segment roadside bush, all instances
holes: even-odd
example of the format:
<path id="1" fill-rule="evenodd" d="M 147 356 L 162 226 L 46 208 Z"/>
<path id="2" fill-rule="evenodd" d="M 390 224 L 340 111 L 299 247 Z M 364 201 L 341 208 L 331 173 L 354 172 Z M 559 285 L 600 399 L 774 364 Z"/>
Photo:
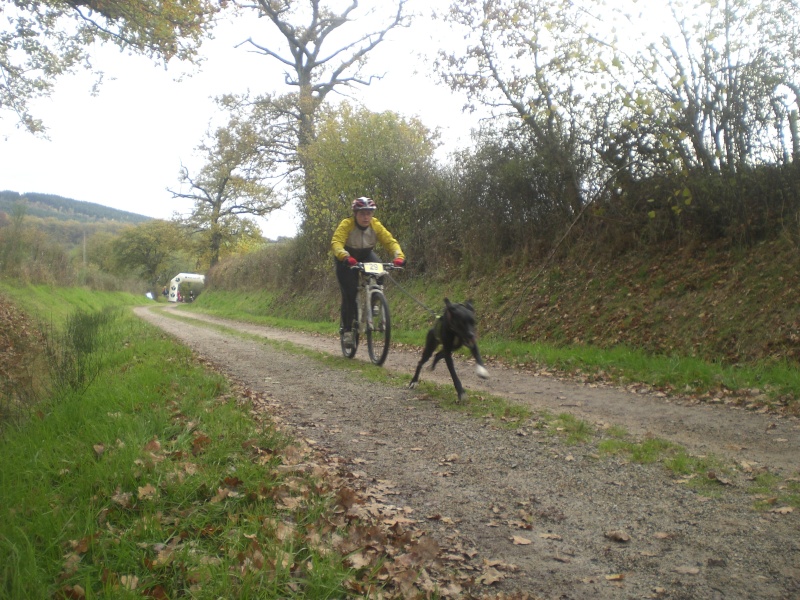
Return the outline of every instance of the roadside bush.
<path id="1" fill-rule="evenodd" d="M 27 315 L 0 297 L 0 433 L 11 423 L 16 423 L 28 416 L 33 408 L 43 396 L 44 389 L 41 374 L 46 365 L 43 359 L 43 336 Z"/>
<path id="2" fill-rule="evenodd" d="M 87 312 L 79 309 L 69 316 L 63 332 L 51 332 L 45 336 L 45 353 L 50 367 L 51 379 L 53 384 L 52 397 L 57 398 L 67 392 L 82 392 L 92 383 L 101 370 L 106 329 L 119 315 L 120 309 L 107 307 L 97 312 Z"/>
<path id="3" fill-rule="evenodd" d="M 101 371 L 109 325 L 119 316 L 121 309 L 108 307 L 96 312 L 77 310 L 68 317 L 64 329 L 58 332 L 55 327 L 38 325 L 11 304 L 0 301 L 0 432 L 10 425 L 24 423 L 45 400 L 59 399 L 68 393 L 83 393 Z"/>

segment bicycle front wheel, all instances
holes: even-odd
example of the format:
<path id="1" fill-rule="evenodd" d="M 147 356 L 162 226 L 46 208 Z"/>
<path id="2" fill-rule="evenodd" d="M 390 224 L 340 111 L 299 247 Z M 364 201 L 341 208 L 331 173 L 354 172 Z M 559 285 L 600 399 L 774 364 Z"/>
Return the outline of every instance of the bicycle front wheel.
<path id="1" fill-rule="evenodd" d="M 373 363 L 379 366 L 384 363 L 388 354 L 390 343 L 391 330 L 390 317 L 388 303 L 384 295 L 378 291 L 370 295 L 370 309 L 372 313 L 372 327 L 368 329 L 366 333 L 370 358 Z"/>

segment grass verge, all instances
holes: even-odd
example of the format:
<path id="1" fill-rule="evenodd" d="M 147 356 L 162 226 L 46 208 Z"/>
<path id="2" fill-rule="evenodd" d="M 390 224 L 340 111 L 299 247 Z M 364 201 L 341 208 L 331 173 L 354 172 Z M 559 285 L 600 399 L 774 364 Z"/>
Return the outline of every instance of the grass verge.
<path id="1" fill-rule="evenodd" d="M 40 404 L 38 416 L 0 437 L 0 598 L 17 600 L 49 598 L 275 598 L 330 598 L 373 593 L 393 585 L 386 569 L 387 552 L 375 551 L 366 556 L 358 539 L 364 537 L 352 492 L 332 483 L 329 468 L 307 462 L 311 452 L 278 430 L 262 411 L 253 411 L 253 397 L 231 388 L 222 376 L 202 368 L 187 350 L 125 312 L 101 322 L 102 364 L 89 386 L 67 387 L 57 400 Z M 391 546 L 390 534 L 382 534 L 383 548 Z"/>

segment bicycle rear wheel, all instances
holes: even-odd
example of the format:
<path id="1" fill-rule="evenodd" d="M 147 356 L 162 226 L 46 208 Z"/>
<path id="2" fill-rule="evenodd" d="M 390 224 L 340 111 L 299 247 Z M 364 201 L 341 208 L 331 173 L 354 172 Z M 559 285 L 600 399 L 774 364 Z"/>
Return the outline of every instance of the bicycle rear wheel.
<path id="1" fill-rule="evenodd" d="M 352 346 L 345 345 L 344 328 L 340 325 L 340 342 L 342 353 L 345 358 L 353 358 L 355 355 L 357 350 L 359 339 L 359 334 L 357 322 L 354 322 L 351 330 L 352 336 Z"/>
<path id="2" fill-rule="evenodd" d="M 370 295 L 370 307 L 373 317 L 373 326 L 367 330 L 367 334 L 368 349 L 371 361 L 375 364 L 379 366 L 383 364 L 388 354 L 390 344 L 391 328 L 390 317 L 388 303 L 384 295 L 378 291 Z"/>

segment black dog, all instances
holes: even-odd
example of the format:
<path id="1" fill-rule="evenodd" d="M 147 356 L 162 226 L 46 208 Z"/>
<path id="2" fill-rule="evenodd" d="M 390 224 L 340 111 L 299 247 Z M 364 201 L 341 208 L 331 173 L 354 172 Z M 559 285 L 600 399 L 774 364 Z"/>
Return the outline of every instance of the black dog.
<path id="1" fill-rule="evenodd" d="M 416 368 L 415 373 L 409 385 L 410 389 L 416 387 L 422 367 L 438 347 L 443 347 L 435 356 L 430 369 L 433 370 L 440 359 L 444 358 L 457 392 L 459 401 L 463 401 L 466 397 L 466 393 L 456 373 L 452 353 L 463 345 L 469 348 L 477 364 L 476 372 L 479 377 L 486 379 L 489 375 L 481 359 L 476 339 L 476 326 L 475 311 L 469 301 L 463 304 L 453 304 L 445 297 L 445 311 L 437 320 L 434 326 L 428 331 L 422 356 Z"/>

